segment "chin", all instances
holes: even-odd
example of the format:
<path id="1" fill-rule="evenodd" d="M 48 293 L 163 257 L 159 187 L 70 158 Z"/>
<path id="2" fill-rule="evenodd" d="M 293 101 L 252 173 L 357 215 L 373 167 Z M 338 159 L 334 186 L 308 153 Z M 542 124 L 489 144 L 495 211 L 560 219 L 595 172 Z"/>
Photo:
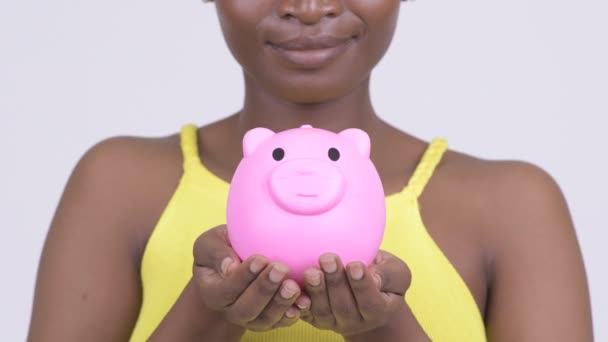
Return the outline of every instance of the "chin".
<path id="1" fill-rule="evenodd" d="M 302 105 L 311 105 L 327 103 L 340 97 L 339 95 L 335 95 L 325 92 L 319 91 L 313 92 L 306 90 L 301 90 L 296 93 L 282 94 L 279 96 L 289 102 Z"/>
<path id="2" fill-rule="evenodd" d="M 346 84 L 351 86 L 355 83 L 351 80 L 340 80 L 336 81 L 335 79 L 329 84 L 326 82 L 315 82 L 312 80 L 305 81 L 299 80 L 285 80 L 279 84 L 274 86 L 272 92 L 281 98 L 293 103 L 302 104 L 319 104 L 329 102 L 344 96 L 353 91 L 353 87 L 345 87 Z"/>

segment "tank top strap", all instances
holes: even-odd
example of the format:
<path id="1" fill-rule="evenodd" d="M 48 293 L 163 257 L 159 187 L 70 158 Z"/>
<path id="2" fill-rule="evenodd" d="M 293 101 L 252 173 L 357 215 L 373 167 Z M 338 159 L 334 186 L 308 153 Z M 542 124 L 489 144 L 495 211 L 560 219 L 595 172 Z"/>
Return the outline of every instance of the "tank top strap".
<path id="1" fill-rule="evenodd" d="M 192 124 L 186 124 L 181 127 L 180 141 L 181 149 L 183 157 L 183 166 L 185 173 L 195 168 L 199 167 L 201 162 L 198 149 L 197 139 L 198 129 L 196 125 Z"/>
<path id="2" fill-rule="evenodd" d="M 434 138 L 425 151 L 406 187 L 406 190 L 410 192 L 410 194 L 416 198 L 420 196 L 442 158 L 448 147 L 448 144 L 446 140 L 442 138 Z"/>

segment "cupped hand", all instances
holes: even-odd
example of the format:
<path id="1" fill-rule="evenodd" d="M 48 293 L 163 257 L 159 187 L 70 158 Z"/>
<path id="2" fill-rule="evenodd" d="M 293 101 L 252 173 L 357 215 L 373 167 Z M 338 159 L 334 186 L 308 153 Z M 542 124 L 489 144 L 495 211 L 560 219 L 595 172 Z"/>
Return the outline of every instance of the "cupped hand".
<path id="1" fill-rule="evenodd" d="M 311 305 L 309 310 L 303 310 L 301 318 L 319 329 L 332 330 L 342 335 L 346 338 L 365 335 L 382 336 L 381 330 L 394 332 L 399 325 L 403 325 L 403 320 L 415 320 L 404 299 L 405 294 L 411 282 L 411 277 L 409 269 L 403 261 L 390 253 L 381 250 L 370 267 L 360 262 L 353 262 L 344 267 L 339 257 L 333 254 L 325 254 L 320 257 L 319 262 L 320 268 L 310 268 L 305 271 L 305 285 L 306 295 L 310 297 Z M 412 331 L 412 335 L 420 335 L 420 331 Z M 417 326 L 417 322 L 413 322 L 408 326 Z"/>
<path id="2" fill-rule="evenodd" d="M 197 240 L 194 246 L 194 267 L 193 272 L 200 294 L 203 303 L 207 308 L 220 313 L 230 322 L 242 328 L 257 331 L 266 331 L 272 329 L 291 325 L 299 319 L 300 311 L 294 304 L 301 292 L 300 288 L 296 282 L 286 278 L 288 271 L 287 265 L 277 263 L 271 263 L 263 256 L 255 255 L 242 262 L 230 245 L 225 225 L 219 226 L 204 233 Z"/>

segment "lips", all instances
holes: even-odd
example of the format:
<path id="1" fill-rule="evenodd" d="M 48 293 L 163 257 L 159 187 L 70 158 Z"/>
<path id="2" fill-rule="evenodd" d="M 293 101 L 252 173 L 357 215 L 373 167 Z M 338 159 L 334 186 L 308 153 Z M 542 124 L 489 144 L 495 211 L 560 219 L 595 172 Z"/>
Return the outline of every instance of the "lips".
<path id="1" fill-rule="evenodd" d="M 324 36 L 319 36 L 315 37 L 309 36 L 304 36 L 289 40 L 282 41 L 278 42 L 271 42 L 270 44 L 275 47 L 286 50 L 293 50 L 297 51 L 310 50 L 315 50 L 333 48 L 344 44 L 352 38 L 342 38 L 326 35 Z"/>
<path id="2" fill-rule="evenodd" d="M 298 68 L 311 69 L 319 68 L 329 63 L 345 52 L 349 45 L 353 42 L 354 38 L 350 37 L 346 38 L 326 35 L 322 36 L 303 36 L 292 39 L 268 43 L 276 55 L 289 64 Z"/>

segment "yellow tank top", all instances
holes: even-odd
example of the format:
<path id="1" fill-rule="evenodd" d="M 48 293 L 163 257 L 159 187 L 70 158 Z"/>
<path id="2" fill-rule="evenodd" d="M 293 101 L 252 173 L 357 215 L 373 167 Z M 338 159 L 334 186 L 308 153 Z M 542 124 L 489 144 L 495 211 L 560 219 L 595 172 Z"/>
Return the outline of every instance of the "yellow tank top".
<path id="1" fill-rule="evenodd" d="M 387 223 L 381 248 L 399 257 L 407 263 L 412 272 L 412 283 L 406 294 L 406 301 L 425 332 L 433 341 L 476 342 L 486 340 L 484 323 L 473 296 L 458 273 L 427 232 L 420 214 L 418 198 L 447 148 L 447 142 L 437 137 L 427 148 L 407 186 L 400 192 L 386 197 Z M 226 204 L 229 184 L 207 170 L 200 160 L 197 144 L 197 126 L 189 124 L 181 128 L 181 144 L 184 160 L 183 164 L 184 172 L 178 186 L 151 235 L 144 251 L 141 268 L 143 295 L 142 307 L 130 341 L 137 342 L 144 341 L 149 337 L 178 298 L 191 277 L 193 260 L 192 251 L 194 240 L 206 230 L 225 223 Z M 332 332 L 317 330 L 301 320 L 290 327 L 278 329 L 268 332 L 246 332 L 241 341 L 342 341 L 341 336 Z"/>

